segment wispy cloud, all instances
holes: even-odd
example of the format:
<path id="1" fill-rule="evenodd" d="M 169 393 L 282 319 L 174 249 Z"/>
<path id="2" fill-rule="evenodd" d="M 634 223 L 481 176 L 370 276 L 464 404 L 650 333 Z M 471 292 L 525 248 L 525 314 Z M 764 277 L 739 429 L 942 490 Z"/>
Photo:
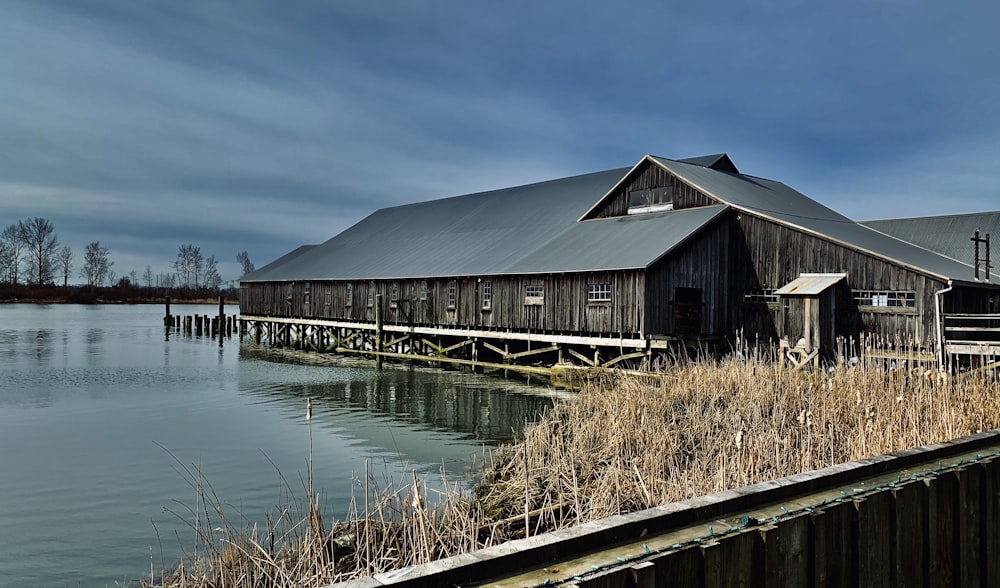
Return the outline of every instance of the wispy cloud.
<path id="1" fill-rule="evenodd" d="M 991 161 L 1000 140 L 1000 120 L 990 114 L 1000 98 L 1000 74 L 991 62 L 1000 45 L 990 27 L 999 9 L 986 5 L 974 14 L 947 6 L 886 0 L 820 5 L 795 0 L 672 6 L 657 2 L 613 4 L 517 1 L 503 4 L 386 2 L 284 3 L 259 0 L 205 2 L 8 0 L 0 31 L 0 225 L 28 216 L 52 217 L 63 241 L 78 248 L 98 238 L 123 258 L 165 269 L 181 243 L 196 242 L 235 269 L 235 252 L 246 248 L 261 265 L 302 242 L 321 242 L 377 208 L 632 164 L 648 152 L 675 158 L 727 150 L 745 172 L 781 180 L 855 218 L 947 213 L 996 208 L 1000 174 Z"/>

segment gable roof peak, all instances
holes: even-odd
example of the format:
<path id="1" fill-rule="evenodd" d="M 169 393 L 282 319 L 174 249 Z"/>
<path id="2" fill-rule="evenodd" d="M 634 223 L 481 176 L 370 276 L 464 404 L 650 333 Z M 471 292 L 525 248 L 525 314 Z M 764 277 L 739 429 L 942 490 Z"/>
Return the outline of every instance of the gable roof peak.
<path id="1" fill-rule="evenodd" d="M 738 174 L 740 173 L 738 169 L 729 156 L 725 153 L 720 153 L 681 159 L 677 161 L 709 168 L 714 170 Z"/>

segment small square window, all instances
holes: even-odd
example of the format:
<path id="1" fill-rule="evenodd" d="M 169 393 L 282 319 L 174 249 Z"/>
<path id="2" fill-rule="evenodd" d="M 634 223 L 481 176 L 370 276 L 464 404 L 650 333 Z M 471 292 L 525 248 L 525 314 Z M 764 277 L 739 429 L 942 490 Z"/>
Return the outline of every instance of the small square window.
<path id="1" fill-rule="evenodd" d="M 428 298 L 428 283 L 426 280 L 422 280 L 420 287 L 420 300 L 425 302 Z"/>
<path id="2" fill-rule="evenodd" d="M 544 304 L 544 286 L 540 284 L 526 285 L 524 305 L 540 305 Z"/>
<path id="3" fill-rule="evenodd" d="M 596 283 L 592 284 L 588 284 L 588 303 L 609 302 L 612 300 L 611 294 L 611 285 L 606 283 Z"/>
<path id="4" fill-rule="evenodd" d="M 391 288 L 390 295 L 390 308 L 396 308 L 398 303 L 399 293 L 399 289 L 398 284 L 393 284 Z"/>

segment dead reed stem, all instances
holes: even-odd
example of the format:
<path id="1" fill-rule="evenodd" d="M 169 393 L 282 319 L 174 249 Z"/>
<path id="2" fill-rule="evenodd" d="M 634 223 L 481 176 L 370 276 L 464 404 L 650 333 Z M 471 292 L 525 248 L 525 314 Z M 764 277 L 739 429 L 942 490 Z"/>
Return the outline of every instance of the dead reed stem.
<path id="1" fill-rule="evenodd" d="M 317 586 L 417 564 L 537 533 L 839 463 L 896 451 L 1000 427 L 1000 389 L 995 371 L 951 380 L 925 371 L 877 370 L 840 366 L 830 372 L 789 371 L 756 355 L 740 361 L 686 363 L 655 378 L 612 376 L 589 383 L 573 399 L 559 403 L 525 430 L 523 439 L 494 450 L 479 482 L 471 493 L 442 475 L 443 486 L 430 501 L 414 472 L 398 480 L 378 479 L 365 464 L 363 512 L 358 512 L 356 496 L 346 519 L 325 527 L 310 484 L 305 520 L 292 518 L 288 508 L 272 523 L 269 517 L 267 540 L 258 541 L 256 526 L 239 533 L 226 522 L 215 492 L 196 475 L 200 502 L 191 511 L 198 546 L 194 563 L 164 580 L 164 586 Z M 211 532 L 221 519 L 227 530 L 221 543 Z"/>

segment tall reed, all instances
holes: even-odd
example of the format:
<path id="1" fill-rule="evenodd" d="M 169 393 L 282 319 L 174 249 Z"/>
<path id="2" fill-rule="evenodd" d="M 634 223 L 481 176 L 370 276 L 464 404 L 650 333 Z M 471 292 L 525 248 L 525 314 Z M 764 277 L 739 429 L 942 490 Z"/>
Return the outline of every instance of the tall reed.
<path id="1" fill-rule="evenodd" d="M 250 524 L 237 533 L 225 522 L 225 533 L 197 532 L 200 559 L 165 581 L 166 586 L 313 586 L 389 571 L 521 537 L 713 492 L 1000 427 L 1000 388 L 994 371 L 951 379 L 926 370 L 872 369 L 842 366 L 827 372 L 792 371 L 752 353 L 748 359 L 686 364 L 653 377 L 613 374 L 585 384 L 579 394 L 556 405 L 526 428 L 522 439 L 495 449 L 472 493 L 443 474 L 437 488 L 429 490 L 412 472 L 398 479 L 373 474 L 367 466 L 347 518 L 327 526 L 314 513 L 317 501 L 310 491 L 307 510 L 284 508 L 262 530 Z M 203 519 L 225 520 L 214 494 L 209 490 L 192 514 Z"/>

